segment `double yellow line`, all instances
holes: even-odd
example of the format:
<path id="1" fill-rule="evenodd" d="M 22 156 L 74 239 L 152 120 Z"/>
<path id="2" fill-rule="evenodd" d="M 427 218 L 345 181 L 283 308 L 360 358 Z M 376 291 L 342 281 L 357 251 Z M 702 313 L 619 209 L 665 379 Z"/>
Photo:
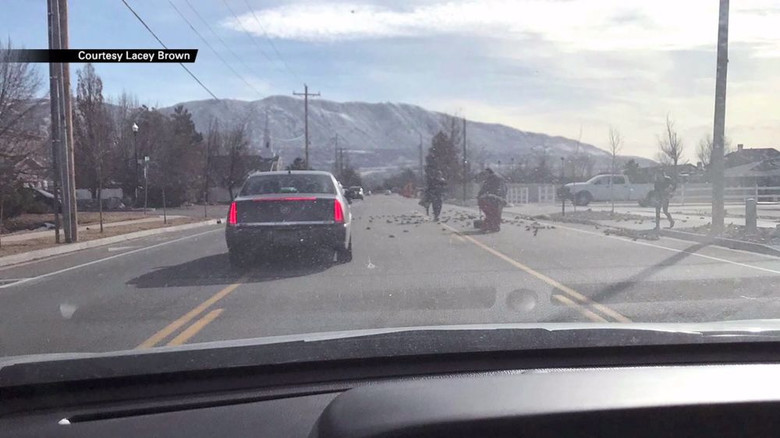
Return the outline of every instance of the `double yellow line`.
<path id="1" fill-rule="evenodd" d="M 457 230 L 449 225 L 443 224 L 448 229 L 482 249 L 540 280 L 546 283 L 562 293 L 554 294 L 552 298 L 563 304 L 576 310 L 581 314 L 592 321 L 597 322 L 632 322 L 629 318 L 602 304 L 593 301 L 571 288 L 533 269 L 477 240 L 470 236 L 462 234 Z"/>
<path id="2" fill-rule="evenodd" d="M 136 347 L 136 349 L 144 349 L 154 347 L 185 325 L 201 314 L 214 304 L 228 295 L 232 292 L 246 280 L 246 277 L 242 277 L 237 282 L 230 285 L 221 290 L 200 304 L 184 315 L 169 324 Z M 196 321 L 166 344 L 169 346 L 181 345 L 187 341 L 220 315 L 224 309 L 214 309 Z"/>

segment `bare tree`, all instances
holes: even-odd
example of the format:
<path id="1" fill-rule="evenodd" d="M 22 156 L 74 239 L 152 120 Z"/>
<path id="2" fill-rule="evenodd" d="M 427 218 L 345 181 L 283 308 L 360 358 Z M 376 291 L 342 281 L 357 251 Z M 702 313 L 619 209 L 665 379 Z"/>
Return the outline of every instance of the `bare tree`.
<path id="1" fill-rule="evenodd" d="M 712 156 L 713 146 L 712 134 L 706 134 L 699 142 L 697 147 L 696 154 L 698 161 L 701 162 L 703 167 L 706 168 L 710 165 Z M 730 139 L 726 138 L 724 140 L 724 155 L 732 152 L 732 143 Z"/>
<path id="2" fill-rule="evenodd" d="M 212 181 L 211 175 L 212 175 L 214 162 L 213 157 L 218 154 L 222 140 L 222 135 L 220 131 L 218 119 L 213 118 L 209 121 L 209 125 L 205 140 L 203 143 L 205 148 L 204 154 L 205 158 L 204 167 L 204 192 L 203 196 L 204 204 L 207 205 L 209 200 L 208 195 L 209 188 L 211 187 Z"/>
<path id="3" fill-rule="evenodd" d="M 7 213 L 4 208 L 7 197 L 15 192 L 19 188 L 21 171 L 20 164 L 24 158 L 31 154 L 30 146 L 34 144 L 40 145 L 38 129 L 29 123 L 33 118 L 29 116 L 44 102 L 37 97 L 41 82 L 38 73 L 31 64 L 15 62 L 10 51 L 14 46 L 9 38 L 4 47 L 0 46 L 0 229 L 3 217 Z"/>
<path id="4" fill-rule="evenodd" d="M 110 162 L 110 177 L 120 183 L 126 195 L 136 196 L 139 172 L 138 171 L 139 166 L 136 162 L 137 143 L 134 137 L 138 134 L 133 132 L 132 127 L 136 121 L 136 112 L 140 106 L 137 97 L 123 91 L 118 97 L 107 100 L 111 125 L 111 130 L 115 147 Z"/>
<path id="5" fill-rule="evenodd" d="M 664 133 L 658 139 L 659 149 L 659 153 L 658 157 L 660 162 L 665 165 L 673 166 L 673 180 L 677 181 L 678 164 L 680 164 L 684 150 L 684 146 L 675 126 L 675 122 L 667 114 Z"/>
<path id="6" fill-rule="evenodd" d="M 227 169 L 223 175 L 223 183 L 228 189 L 231 199 L 234 197 L 234 189 L 242 182 L 247 170 L 246 167 L 245 157 L 248 153 L 249 141 L 246 130 L 246 123 L 239 123 L 227 131 L 223 138 L 222 145 L 222 153 L 228 157 Z"/>
<path id="7" fill-rule="evenodd" d="M 610 127 L 609 132 L 609 143 L 611 158 L 611 170 L 610 172 L 613 176 L 617 171 L 617 156 L 622 148 L 623 140 L 618 128 Z M 614 195 L 613 178 L 610 176 L 610 190 L 611 210 L 611 214 L 614 214 Z"/>
<path id="8" fill-rule="evenodd" d="M 88 187 L 97 198 L 100 221 L 100 232 L 103 232 L 103 214 L 102 190 L 106 182 L 105 162 L 112 146 L 111 122 L 104 101 L 102 80 L 96 73 L 92 64 L 86 64 L 77 74 L 76 110 L 74 119 L 76 147 L 75 149 L 76 181 L 84 187 Z"/>

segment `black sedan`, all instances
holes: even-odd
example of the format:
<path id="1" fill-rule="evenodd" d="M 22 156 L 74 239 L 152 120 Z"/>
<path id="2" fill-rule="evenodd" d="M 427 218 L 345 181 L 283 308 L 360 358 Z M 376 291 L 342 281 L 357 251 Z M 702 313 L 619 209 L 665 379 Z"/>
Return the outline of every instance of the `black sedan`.
<path id="1" fill-rule="evenodd" d="M 282 171 L 278 172 L 257 172 L 249 176 L 235 199 L 230 206 L 226 231 L 226 238 L 231 265 L 243 266 L 252 259 L 270 256 L 284 250 L 304 251 L 327 250 L 331 255 L 335 252 L 338 262 L 347 262 L 352 260 L 351 219 L 350 204 L 331 173 L 319 171 Z"/>

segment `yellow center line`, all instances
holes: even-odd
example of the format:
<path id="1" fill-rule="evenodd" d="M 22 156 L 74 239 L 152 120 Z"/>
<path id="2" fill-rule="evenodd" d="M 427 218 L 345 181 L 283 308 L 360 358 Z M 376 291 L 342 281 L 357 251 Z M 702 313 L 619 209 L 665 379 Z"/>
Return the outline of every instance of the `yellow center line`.
<path id="1" fill-rule="evenodd" d="M 596 309 L 613 318 L 617 321 L 626 323 L 631 321 L 630 319 L 608 307 L 593 301 L 576 291 L 545 275 L 523 264 L 479 241 L 470 236 L 462 234 L 454 228 L 446 224 L 442 224 L 465 239 L 488 252 L 520 269 L 542 281 L 567 294 L 573 298 Z"/>
<path id="2" fill-rule="evenodd" d="M 592 321 L 597 322 L 607 322 L 607 320 L 591 311 L 576 303 L 567 297 L 562 295 L 556 294 L 551 297 L 562 303 L 578 311 L 586 317 Z"/>
<path id="3" fill-rule="evenodd" d="M 220 308 L 211 311 L 203 317 L 195 322 L 170 341 L 166 346 L 177 346 L 183 344 L 195 335 L 207 325 L 219 316 L 224 310 Z"/>
<path id="4" fill-rule="evenodd" d="M 199 315 L 209 307 L 229 294 L 245 281 L 247 277 L 242 277 L 237 282 L 226 287 L 187 313 L 156 333 L 135 348 L 138 349 L 144 349 L 153 347 L 180 328 Z"/>

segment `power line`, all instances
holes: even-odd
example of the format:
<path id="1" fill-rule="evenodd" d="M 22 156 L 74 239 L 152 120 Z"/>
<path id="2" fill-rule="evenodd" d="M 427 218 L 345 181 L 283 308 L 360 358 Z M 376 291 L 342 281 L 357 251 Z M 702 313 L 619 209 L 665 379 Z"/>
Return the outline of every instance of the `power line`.
<path id="1" fill-rule="evenodd" d="M 262 31 L 267 41 L 274 51 L 279 59 L 281 60 L 288 72 L 292 74 L 299 82 L 303 82 L 297 74 L 291 69 L 289 65 L 280 53 L 273 41 L 269 36 L 265 28 L 249 4 L 248 0 L 244 0 L 244 2 L 248 10 L 249 10 Z"/>
<path id="2" fill-rule="evenodd" d="M 126 0 L 121 0 L 122 2 L 141 23 L 160 44 L 166 49 L 169 49 L 152 30 L 146 23 L 127 2 Z M 179 64 L 200 86 L 209 94 L 216 100 L 220 99 L 200 81 L 195 74 L 190 71 L 184 64 L 180 62 Z"/>
<path id="3" fill-rule="evenodd" d="M 250 38 L 257 47 L 258 49 L 263 55 L 267 60 L 273 62 L 270 56 L 265 53 L 259 43 L 255 39 L 253 34 L 246 29 L 237 15 L 229 5 L 226 0 L 222 0 L 222 2 L 234 17 L 236 21 L 242 29 Z"/>
<path id="4" fill-rule="evenodd" d="M 178 14 L 187 24 L 198 36 L 214 53 L 222 62 L 225 66 L 229 68 L 234 74 L 256 93 L 260 96 L 265 97 L 256 88 L 243 77 L 230 65 L 227 62 L 214 48 L 181 12 L 175 5 L 171 0 L 168 0 L 168 2 Z"/>
<path id="5" fill-rule="evenodd" d="M 191 4 L 189 0 L 184 0 L 185 2 L 203 24 L 208 28 L 212 35 L 218 39 L 222 44 L 247 70 L 251 72 L 253 69 L 248 66 L 243 60 L 243 59 L 236 54 L 232 49 L 213 29 L 210 25 L 200 14 L 195 7 Z"/>

